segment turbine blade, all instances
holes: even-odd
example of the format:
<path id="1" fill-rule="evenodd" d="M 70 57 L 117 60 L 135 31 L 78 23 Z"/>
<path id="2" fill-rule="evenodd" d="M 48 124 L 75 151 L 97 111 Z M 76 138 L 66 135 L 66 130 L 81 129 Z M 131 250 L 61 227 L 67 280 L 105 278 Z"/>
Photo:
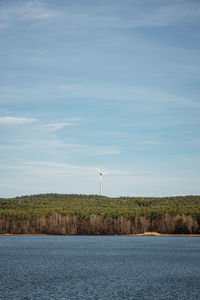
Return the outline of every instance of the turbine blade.
<path id="1" fill-rule="evenodd" d="M 97 169 L 100 174 L 104 174 L 103 173 L 98 167 Z"/>

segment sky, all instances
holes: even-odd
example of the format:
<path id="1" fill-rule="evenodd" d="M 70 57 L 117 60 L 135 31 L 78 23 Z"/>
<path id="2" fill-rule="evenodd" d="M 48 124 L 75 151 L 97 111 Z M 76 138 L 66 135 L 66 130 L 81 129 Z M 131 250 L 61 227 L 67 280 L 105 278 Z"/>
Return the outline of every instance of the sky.
<path id="1" fill-rule="evenodd" d="M 0 198 L 42 193 L 64 193 L 99 194 L 99 176 L 97 168 L 105 171 L 103 178 L 103 194 L 107 196 L 160 196 L 200 194 L 200 17 L 200 1 L 190 0 L 56 0 L 33 0 L 29 1 L 17 0 L 0 0 Z"/>

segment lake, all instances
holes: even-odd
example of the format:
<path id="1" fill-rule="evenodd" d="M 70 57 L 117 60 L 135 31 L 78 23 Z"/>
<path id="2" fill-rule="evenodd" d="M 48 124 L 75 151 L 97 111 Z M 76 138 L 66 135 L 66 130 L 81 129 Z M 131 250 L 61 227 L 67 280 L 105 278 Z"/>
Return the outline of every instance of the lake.
<path id="1" fill-rule="evenodd" d="M 179 299 L 184 300 L 200 299 L 200 237 L 183 237 L 123 236 L 0 236 L 0 299 L 98 299 L 154 299 Z"/>

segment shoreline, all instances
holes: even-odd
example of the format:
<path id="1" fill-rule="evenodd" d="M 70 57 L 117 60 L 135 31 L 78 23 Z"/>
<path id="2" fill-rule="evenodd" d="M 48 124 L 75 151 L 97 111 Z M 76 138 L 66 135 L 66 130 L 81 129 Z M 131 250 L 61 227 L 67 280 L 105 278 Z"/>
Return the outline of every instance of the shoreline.
<path id="1" fill-rule="evenodd" d="M 115 234 L 109 235 L 103 234 L 105 235 L 98 234 L 94 235 L 96 234 L 75 234 L 74 235 L 70 234 L 69 235 L 65 234 L 57 234 L 39 233 L 28 233 L 24 234 L 14 233 L 8 233 L 0 234 L 0 236 L 145 236 L 150 237 L 148 236 L 163 237 L 167 237 L 169 236 L 174 237 L 172 236 L 181 237 L 200 237 L 200 234 L 171 234 L 167 233 L 149 232 L 143 232 L 145 233 L 131 234 Z"/>

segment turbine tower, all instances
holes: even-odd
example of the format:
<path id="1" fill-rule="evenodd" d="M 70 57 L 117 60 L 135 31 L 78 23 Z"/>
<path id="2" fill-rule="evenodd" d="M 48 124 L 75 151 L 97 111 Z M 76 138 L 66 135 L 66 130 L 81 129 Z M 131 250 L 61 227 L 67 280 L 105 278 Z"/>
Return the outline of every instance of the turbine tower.
<path id="1" fill-rule="evenodd" d="M 98 169 L 100 177 L 99 179 L 100 187 L 100 195 L 102 195 L 102 185 L 103 173 L 105 172 Z"/>

